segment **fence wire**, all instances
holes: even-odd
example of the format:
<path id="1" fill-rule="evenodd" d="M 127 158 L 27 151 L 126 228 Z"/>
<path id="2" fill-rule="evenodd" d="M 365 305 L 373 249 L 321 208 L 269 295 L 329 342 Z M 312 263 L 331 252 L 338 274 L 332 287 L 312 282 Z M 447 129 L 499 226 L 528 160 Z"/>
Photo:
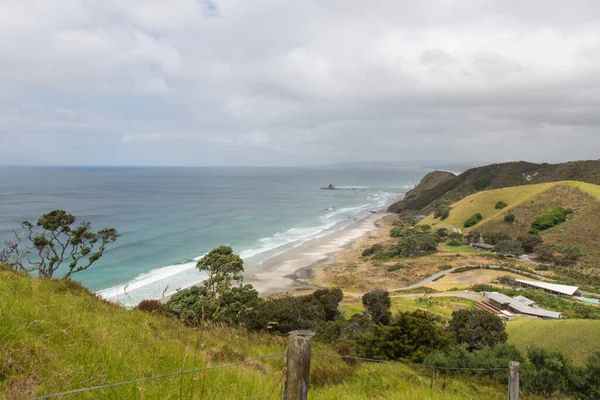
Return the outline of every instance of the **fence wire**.
<path id="1" fill-rule="evenodd" d="M 452 367 L 446 367 L 423 364 L 404 363 L 399 361 L 384 360 L 374 359 L 359 357 L 347 356 L 332 354 L 317 353 L 313 352 L 312 354 L 317 356 L 334 358 L 347 359 L 379 363 L 384 363 L 397 364 L 411 367 L 428 368 L 439 370 L 458 370 L 481 371 L 507 371 L 508 373 L 508 368 L 474 368 Z"/>
<path id="2" fill-rule="evenodd" d="M 84 388 L 41 396 L 30 399 L 35 400 L 47 399 L 56 397 L 70 395 L 90 391 L 102 389 L 111 388 L 142 382 L 165 378 L 177 376 L 191 373 L 225 368 L 232 367 L 255 361 L 278 357 L 285 355 L 287 353 L 284 352 L 278 353 L 254 358 L 228 364 L 224 364 L 216 366 L 193 369 L 166 374 L 142 378 L 121 382 Z"/>

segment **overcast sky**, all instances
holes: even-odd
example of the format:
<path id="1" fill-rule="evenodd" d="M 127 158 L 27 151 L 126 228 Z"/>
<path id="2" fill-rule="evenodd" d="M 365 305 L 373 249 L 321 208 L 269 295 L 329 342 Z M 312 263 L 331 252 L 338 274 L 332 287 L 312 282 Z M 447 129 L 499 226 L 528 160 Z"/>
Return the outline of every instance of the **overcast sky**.
<path id="1" fill-rule="evenodd" d="M 348 161 L 459 160 L 496 161 L 511 160 L 551 161 L 600 158 L 600 1 L 505 0 L 383 1 L 319 0 L 0 0 L 0 164 L 119 165 L 307 165 Z"/>

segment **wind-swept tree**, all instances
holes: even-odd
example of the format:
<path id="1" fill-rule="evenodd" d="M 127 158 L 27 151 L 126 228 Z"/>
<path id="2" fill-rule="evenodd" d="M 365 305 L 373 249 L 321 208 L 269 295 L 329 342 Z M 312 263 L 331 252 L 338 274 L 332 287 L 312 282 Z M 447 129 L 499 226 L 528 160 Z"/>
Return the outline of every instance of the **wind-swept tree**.
<path id="1" fill-rule="evenodd" d="M 62 210 L 54 210 L 44 215 L 34 224 L 28 221 L 21 222 L 22 231 L 14 231 L 15 241 L 6 242 L 6 246 L 2 252 L 2 261 L 17 270 L 28 272 L 37 272 L 39 277 L 43 279 L 51 279 L 60 267 L 66 268 L 66 272 L 63 278 L 68 278 L 73 274 L 88 268 L 102 257 L 107 245 L 114 242 L 120 236 L 114 228 L 106 228 L 93 233 L 90 222 L 76 223 L 76 217 Z"/>
<path id="2" fill-rule="evenodd" d="M 243 261 L 240 256 L 234 254 L 232 248 L 228 246 L 221 246 L 212 250 L 197 262 L 197 267 L 201 272 L 206 272 L 208 276 L 204 283 L 208 296 L 218 297 L 222 294 L 230 289 L 235 284 L 240 284 L 243 280 Z"/>

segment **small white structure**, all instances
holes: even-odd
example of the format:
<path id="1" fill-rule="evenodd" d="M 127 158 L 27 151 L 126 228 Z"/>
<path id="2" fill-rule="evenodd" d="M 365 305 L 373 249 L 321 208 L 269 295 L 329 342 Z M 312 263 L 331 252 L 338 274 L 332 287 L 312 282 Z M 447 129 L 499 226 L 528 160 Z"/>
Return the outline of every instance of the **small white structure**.
<path id="1" fill-rule="evenodd" d="M 543 290 L 550 293 L 557 295 L 565 296 L 572 296 L 578 291 L 579 287 L 575 286 L 562 285 L 558 284 L 554 284 L 545 282 L 516 279 L 519 284 L 524 287 L 530 287 Z"/>

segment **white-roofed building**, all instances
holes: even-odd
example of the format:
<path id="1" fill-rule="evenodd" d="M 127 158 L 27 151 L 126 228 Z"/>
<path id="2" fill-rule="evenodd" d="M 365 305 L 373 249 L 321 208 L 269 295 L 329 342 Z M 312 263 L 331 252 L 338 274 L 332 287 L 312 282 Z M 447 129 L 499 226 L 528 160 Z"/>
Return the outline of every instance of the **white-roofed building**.
<path id="1" fill-rule="evenodd" d="M 541 318 L 545 318 L 558 319 L 562 318 L 561 313 L 547 310 L 537 307 L 532 307 L 510 297 L 498 292 L 484 292 L 483 295 L 496 307 L 501 310 L 508 310 L 514 313 L 533 316 Z"/>
<path id="2" fill-rule="evenodd" d="M 579 287 L 575 286 L 571 286 L 537 281 L 532 281 L 526 280 L 516 279 L 516 282 L 523 287 L 529 287 L 543 290 L 549 293 L 561 296 L 572 296 L 578 291 Z"/>
<path id="3" fill-rule="evenodd" d="M 536 302 L 523 296 L 520 295 L 513 298 L 516 300 L 528 306 L 532 306 Z"/>

